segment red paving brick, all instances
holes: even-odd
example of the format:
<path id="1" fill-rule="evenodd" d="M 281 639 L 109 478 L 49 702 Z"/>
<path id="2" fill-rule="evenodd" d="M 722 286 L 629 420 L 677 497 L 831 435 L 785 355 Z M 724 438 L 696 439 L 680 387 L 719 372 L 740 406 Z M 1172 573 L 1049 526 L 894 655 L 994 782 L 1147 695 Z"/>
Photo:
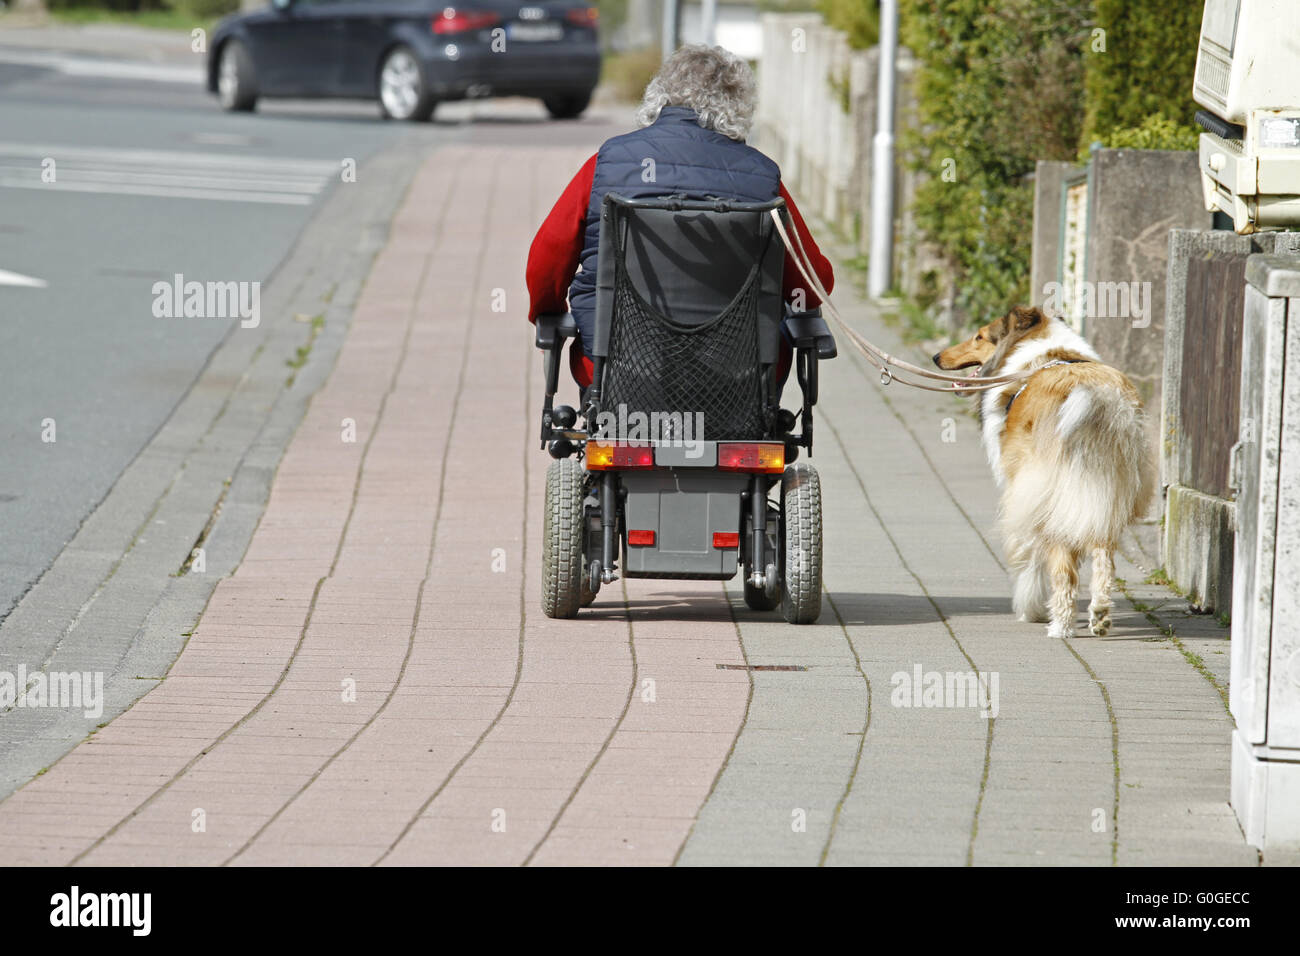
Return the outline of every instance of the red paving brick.
<path id="1" fill-rule="evenodd" d="M 521 325 L 523 263 L 534 227 L 584 156 L 581 151 L 452 147 L 434 152 L 416 178 L 370 275 L 336 366 L 284 455 L 263 518 L 236 573 L 219 584 L 197 629 L 165 681 L 127 712 L 1 805 L 0 845 L 0 864 L 249 864 L 670 863 L 725 760 L 744 715 L 749 687 L 744 672 L 717 672 L 715 662 L 741 660 L 736 632 L 715 585 L 643 582 L 638 605 L 672 605 L 678 620 L 629 619 L 618 584 L 581 621 L 549 622 L 538 608 L 539 542 L 546 458 L 534 445 L 541 363 Z M 507 312 L 491 311 L 497 289 L 505 290 Z M 355 422 L 355 443 L 343 440 L 344 419 Z M 497 548 L 505 553 L 505 571 L 492 570 Z"/>

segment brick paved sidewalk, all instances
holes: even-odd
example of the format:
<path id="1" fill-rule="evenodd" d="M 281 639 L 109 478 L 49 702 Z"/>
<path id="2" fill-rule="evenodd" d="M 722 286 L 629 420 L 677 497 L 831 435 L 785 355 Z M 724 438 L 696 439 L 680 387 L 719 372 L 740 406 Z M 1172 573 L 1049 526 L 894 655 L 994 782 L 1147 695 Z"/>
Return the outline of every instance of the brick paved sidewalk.
<path id="1" fill-rule="evenodd" d="M 546 457 L 535 444 L 541 366 L 523 323 L 522 263 L 533 230 L 586 151 L 453 146 L 434 152 L 415 180 L 362 294 L 338 363 L 285 454 L 258 530 L 236 572 L 220 583 L 189 642 L 160 686 L 0 805 L 0 864 L 450 864 L 1256 863 L 1227 806 L 1229 720 L 1219 692 L 1145 616 L 1120 604 L 1111 636 L 1060 642 L 1010 618 L 1007 581 L 992 526 L 994 494 L 973 421 L 954 399 L 888 388 L 846 350 L 824 373 L 816 455 L 826 501 L 826 607 L 819 625 L 798 629 L 744 608 L 738 584 L 637 581 L 610 588 L 576 621 L 548 621 L 539 610 L 540 527 Z M 893 706 L 895 682 L 921 671 L 997 673 L 1000 693 L 995 720 L 974 709 Z M 871 338 L 898 345 L 843 279 L 838 299 Z M 748 672 L 744 665 L 796 664 L 805 670 Z"/>

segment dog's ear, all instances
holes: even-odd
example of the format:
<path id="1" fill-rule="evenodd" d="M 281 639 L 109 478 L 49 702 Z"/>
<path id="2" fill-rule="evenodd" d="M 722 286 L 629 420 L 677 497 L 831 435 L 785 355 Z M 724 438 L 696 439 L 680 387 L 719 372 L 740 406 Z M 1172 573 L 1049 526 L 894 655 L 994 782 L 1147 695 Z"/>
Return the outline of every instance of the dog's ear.
<path id="1" fill-rule="evenodd" d="M 1006 315 L 991 325 L 989 331 L 989 338 L 997 347 L 994 353 L 981 367 L 980 374 L 986 377 L 997 374 L 1010 351 L 1027 332 L 1046 320 L 1045 315 L 1037 308 L 1015 307 Z"/>
<path id="2" fill-rule="evenodd" d="M 1011 327 L 1010 320 L 1012 316 L 1008 315 L 1000 318 L 989 324 L 988 329 L 988 338 L 990 342 L 995 344 L 1001 341 L 1007 334 Z"/>
<path id="3" fill-rule="evenodd" d="M 1037 307 L 1026 308 L 1022 307 L 1014 307 L 1007 317 L 1012 329 L 1017 332 L 1025 332 L 1046 321 L 1046 315 Z"/>
<path id="4" fill-rule="evenodd" d="M 1015 343 L 1014 338 L 1004 338 L 998 345 L 993 354 L 980 368 L 979 374 L 982 378 L 996 375 L 1004 362 L 1010 349 Z"/>

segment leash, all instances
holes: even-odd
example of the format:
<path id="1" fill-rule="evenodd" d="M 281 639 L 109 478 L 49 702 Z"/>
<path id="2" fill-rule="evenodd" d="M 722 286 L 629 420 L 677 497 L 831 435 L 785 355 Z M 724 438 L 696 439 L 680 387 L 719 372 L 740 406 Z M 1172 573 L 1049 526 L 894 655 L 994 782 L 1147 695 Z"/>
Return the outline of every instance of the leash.
<path id="1" fill-rule="evenodd" d="M 1092 361 L 1088 359 L 1055 359 L 1035 368 L 1031 371 L 1036 372 L 1049 368 L 1062 365 L 1082 363 Z M 1018 399 L 1028 385 L 1028 381 L 1025 381 L 1016 391 L 1006 405 L 1004 409 L 1004 414 L 1009 415 L 1014 402 Z"/>
<path id="2" fill-rule="evenodd" d="M 891 355 L 873 344 L 851 327 L 834 306 L 807 259 L 796 229 L 793 244 L 778 209 L 772 209 L 770 213 L 785 247 L 803 278 L 820 298 L 822 304 L 839 327 L 870 364 L 879 370 L 881 386 L 886 386 L 895 381 L 908 386 L 929 391 L 960 394 L 994 389 L 1026 379 L 1032 373 L 1025 371 L 990 377 L 963 377 L 941 374 L 915 365 Z M 907 380 L 894 370 L 949 384 L 943 386 L 935 386 Z"/>

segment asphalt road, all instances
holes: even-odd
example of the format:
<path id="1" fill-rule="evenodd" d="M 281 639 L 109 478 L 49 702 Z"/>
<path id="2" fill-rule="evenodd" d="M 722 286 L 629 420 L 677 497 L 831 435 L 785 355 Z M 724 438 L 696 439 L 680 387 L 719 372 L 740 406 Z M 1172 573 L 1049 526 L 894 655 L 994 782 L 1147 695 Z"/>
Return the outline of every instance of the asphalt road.
<path id="1" fill-rule="evenodd" d="M 264 102 L 255 115 L 224 115 L 196 81 L 198 63 L 123 68 L 121 64 L 72 55 L 15 50 L 0 43 L 0 381 L 4 396 L 0 416 L 0 621 L 36 581 L 189 389 L 214 349 L 239 323 L 233 318 L 159 318 L 154 315 L 154 283 L 181 274 L 186 280 L 261 283 L 273 273 L 326 195 L 342 181 L 344 164 L 411 141 L 410 126 L 381 122 L 372 103 Z M 414 142 L 431 148 L 461 139 L 535 143 L 540 135 L 562 141 L 574 125 L 548 123 L 534 103 L 502 103 L 458 104 L 442 110 L 437 122 L 418 128 Z M 601 127 L 599 117 L 579 125 Z M 52 166 L 54 183 L 41 177 Z"/>

